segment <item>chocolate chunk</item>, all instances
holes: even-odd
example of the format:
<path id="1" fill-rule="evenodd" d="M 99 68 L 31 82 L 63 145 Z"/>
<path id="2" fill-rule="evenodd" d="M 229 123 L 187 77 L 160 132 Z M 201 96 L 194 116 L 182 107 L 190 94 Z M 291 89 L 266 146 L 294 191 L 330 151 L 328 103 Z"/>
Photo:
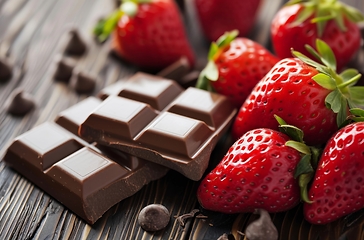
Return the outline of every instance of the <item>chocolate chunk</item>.
<path id="1" fill-rule="evenodd" d="M 75 64 L 70 60 L 68 59 L 63 58 L 60 56 L 59 55 L 56 59 L 55 64 L 55 69 L 54 76 L 53 78 L 57 81 L 67 83 L 70 81 L 74 67 Z"/>
<path id="2" fill-rule="evenodd" d="M 9 98 L 7 103 L 5 104 L 7 108 L 7 112 L 13 115 L 20 116 L 26 115 L 29 112 L 35 107 L 35 102 L 33 97 L 28 93 L 24 92 L 20 89 L 15 89 L 17 90 L 14 90 Z"/>
<path id="3" fill-rule="evenodd" d="M 12 76 L 12 68 L 8 62 L 5 58 L 0 58 L 0 83 L 8 81 Z"/>
<path id="4" fill-rule="evenodd" d="M 78 123 L 87 117 L 88 111 L 83 110 L 86 106 L 89 110 L 99 103 L 95 98 L 88 98 L 68 109 L 64 110 L 61 116 L 57 117 L 57 123 L 47 122 L 39 125 L 16 138 L 7 150 L 4 159 L 6 163 L 46 192 L 83 219 L 90 224 L 95 223 L 107 210 L 120 201 L 134 194 L 151 181 L 158 179 L 165 175 L 169 169 L 113 149 L 108 149 L 94 144 L 90 144 L 73 134 Z"/>
<path id="5" fill-rule="evenodd" d="M 71 85 L 74 90 L 78 93 L 81 94 L 85 94 L 90 93 L 95 89 L 96 83 L 96 79 L 93 77 L 82 72 L 79 72 L 73 75 L 75 76 L 72 78 Z"/>
<path id="6" fill-rule="evenodd" d="M 160 204 L 150 204 L 142 209 L 139 214 L 138 217 L 138 222 L 141 227 L 146 231 L 152 231 L 152 232 L 161 230 L 165 228 L 168 224 L 170 220 L 170 214 L 167 208 L 164 206 Z"/>
<path id="7" fill-rule="evenodd" d="M 256 220 L 249 224 L 246 229 L 245 234 L 248 240 L 277 240 L 278 238 L 278 233 L 277 229 L 273 223 L 269 214 L 266 210 L 262 209 L 256 209 L 254 213 L 260 215 L 259 219 Z"/>
<path id="8" fill-rule="evenodd" d="M 138 73 L 122 84 L 118 83 L 116 87 L 119 91 L 118 96 L 111 95 L 106 98 L 98 108 L 94 110 L 80 127 L 79 132 L 80 136 L 90 139 L 102 145 L 109 146 L 173 169 L 194 180 L 199 180 L 206 169 L 213 149 L 220 137 L 226 132 L 234 117 L 236 110 L 225 96 L 191 87 L 184 91 L 174 81 L 156 77 L 148 74 Z M 103 91 L 103 95 L 108 92 L 114 91 Z"/>
<path id="9" fill-rule="evenodd" d="M 185 57 L 183 57 L 179 59 L 178 60 L 159 72 L 157 75 L 158 76 L 165 78 L 174 80 L 180 83 L 182 78 L 189 72 L 190 68 L 190 66 L 187 58 Z"/>
<path id="10" fill-rule="evenodd" d="M 74 29 L 69 32 L 69 39 L 68 44 L 67 44 L 65 49 L 65 53 L 69 55 L 80 56 L 84 54 L 86 52 L 87 48 L 85 41 L 82 39 L 78 31 Z"/>
<path id="11" fill-rule="evenodd" d="M 190 86 L 195 86 L 197 82 L 198 78 L 200 74 L 200 71 L 196 70 L 190 72 L 181 78 L 179 82 L 181 86 L 183 86 L 185 88 L 192 87 Z"/>
<path id="12" fill-rule="evenodd" d="M 89 97 L 75 105 L 59 113 L 56 119 L 55 120 L 56 123 L 62 126 L 72 133 L 76 135 L 78 135 L 78 129 L 81 124 L 85 121 L 89 114 L 91 112 L 95 109 L 101 104 L 101 100 L 97 98 L 93 97 Z M 88 142 L 90 140 L 84 139 Z"/>

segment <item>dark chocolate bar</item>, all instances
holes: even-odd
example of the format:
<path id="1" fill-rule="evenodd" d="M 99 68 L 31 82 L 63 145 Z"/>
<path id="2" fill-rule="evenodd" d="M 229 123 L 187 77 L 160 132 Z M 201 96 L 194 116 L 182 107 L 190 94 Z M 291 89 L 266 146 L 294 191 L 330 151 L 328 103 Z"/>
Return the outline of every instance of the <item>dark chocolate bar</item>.
<path id="1" fill-rule="evenodd" d="M 181 89 L 174 81 L 142 73 L 137 73 L 127 81 L 110 86 L 102 91 L 99 96 L 105 100 L 94 110 L 80 127 L 79 135 L 103 145 L 109 146 L 178 171 L 192 180 L 199 180 L 208 166 L 210 155 L 218 140 L 227 130 L 235 115 L 236 110 L 225 96 L 191 87 L 186 90 Z"/>
<path id="2" fill-rule="evenodd" d="M 120 201 L 134 194 L 149 182 L 162 177 L 168 172 L 167 168 L 113 149 L 108 149 L 103 146 L 89 143 L 74 135 L 78 128 L 79 124 L 101 100 L 91 97 L 62 112 L 56 119 L 57 124 L 52 122 L 46 122 L 17 137 L 8 149 L 4 159 L 6 163 L 31 181 L 90 224 L 95 223 L 107 210 Z"/>

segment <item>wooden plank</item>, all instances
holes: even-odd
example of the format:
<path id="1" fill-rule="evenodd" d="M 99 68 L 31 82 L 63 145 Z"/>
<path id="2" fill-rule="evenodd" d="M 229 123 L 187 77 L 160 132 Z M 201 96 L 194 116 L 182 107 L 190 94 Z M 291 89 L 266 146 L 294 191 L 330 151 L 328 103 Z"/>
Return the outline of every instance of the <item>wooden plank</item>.
<path id="1" fill-rule="evenodd" d="M 102 219 L 92 226 L 88 225 L 59 203 L 0 161 L 0 239 L 165 239 L 216 239 L 223 233 L 242 231 L 245 225 L 254 218 L 250 215 L 227 215 L 205 211 L 198 206 L 195 193 L 199 183 L 187 179 L 178 173 L 171 171 L 163 178 L 149 184 L 133 196 L 121 202 L 108 211 Z M 104 87 L 122 78 L 126 78 L 135 72 L 137 68 L 117 61 L 109 55 L 108 43 L 101 45 L 94 44 L 90 32 L 98 18 L 107 14 L 114 8 L 114 1 L 98 0 L 0 0 L 0 53 L 9 52 L 15 71 L 13 79 L 7 83 L 0 85 L 0 101 L 4 103 L 15 88 L 22 88 L 34 96 L 37 103 L 36 110 L 22 119 L 8 115 L 4 108 L 0 108 L 0 155 L 2 159 L 7 147 L 16 136 L 43 122 L 53 120 L 57 113 L 88 96 L 75 93 L 69 86 L 53 81 L 53 65 L 57 56 L 62 54 L 67 38 L 66 34 L 71 27 L 77 28 L 88 43 L 89 49 L 85 56 L 73 59 L 77 69 L 96 76 L 98 80 L 94 94 Z M 171 212 L 171 222 L 165 230 L 152 234 L 141 230 L 136 221 L 136 217 L 141 208 L 150 203 L 163 203 Z M 284 1 L 280 0 L 272 1 L 264 0 L 256 27 L 250 37 L 269 47 L 269 25 L 267 24 Z M 206 63 L 206 55 L 209 44 L 201 40 L 194 18 L 190 14 L 190 0 L 186 0 L 186 22 L 189 27 L 189 34 L 199 58 L 199 65 Z M 181 227 L 176 217 L 198 208 L 207 218 L 188 219 L 185 226 Z M 210 168 L 214 166 L 221 158 L 228 146 L 228 142 L 221 141 L 213 155 Z M 283 227 L 289 225 L 281 213 L 274 215 L 275 221 Z M 348 230 L 348 236 L 362 233 L 362 225 L 358 224 Z M 352 5 L 364 9 L 363 0 L 346 0 Z M 300 216 L 295 212 L 289 212 L 298 222 Z M 310 228 L 311 237 L 315 235 L 317 229 Z"/>

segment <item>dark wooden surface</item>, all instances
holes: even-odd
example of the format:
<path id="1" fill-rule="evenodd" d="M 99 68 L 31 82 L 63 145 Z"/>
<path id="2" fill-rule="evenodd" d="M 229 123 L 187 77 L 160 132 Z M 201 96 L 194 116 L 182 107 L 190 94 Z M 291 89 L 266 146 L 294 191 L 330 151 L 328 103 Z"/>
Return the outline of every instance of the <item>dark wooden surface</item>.
<path id="1" fill-rule="evenodd" d="M 256 217 L 250 214 L 232 215 L 232 216 L 204 211 L 198 205 L 195 194 L 198 183 L 187 179 L 172 170 L 163 178 L 149 184 L 136 194 L 113 207 L 93 226 L 88 225 L 59 203 L 0 161 L 0 239 L 174 239 L 216 239 L 223 233 L 233 234 L 240 239 L 238 231 L 243 231 L 246 224 Z M 20 88 L 34 96 L 37 105 L 34 111 L 23 117 L 16 117 L 9 115 L 1 103 L 0 114 L 0 159 L 4 156 L 6 149 L 15 137 L 37 125 L 46 121 L 52 121 L 58 113 L 86 97 L 78 94 L 65 84 L 53 81 L 54 62 L 63 53 L 70 28 L 77 28 L 87 42 L 89 49 L 85 56 L 73 59 L 77 70 L 93 75 L 98 79 L 94 94 L 104 87 L 120 79 L 126 78 L 138 70 L 134 66 L 118 61 L 110 56 L 108 43 L 101 45 L 95 43 L 91 35 L 92 27 L 100 17 L 107 15 L 115 6 L 114 0 L 0 0 L 0 58 L 7 56 L 14 67 L 14 77 L 8 82 L 0 84 L 0 102 L 5 103 L 14 89 Z M 319 235 L 327 239 L 333 239 L 341 235 L 345 236 L 349 239 L 364 239 L 362 213 L 357 214 L 331 225 L 320 227 L 310 225 L 302 220 L 302 214 L 299 206 L 290 212 L 272 215 L 278 229 L 282 230 L 281 239 L 316 239 Z M 171 222 L 165 230 L 155 233 L 147 233 L 138 226 L 136 218 L 141 208 L 150 203 L 163 203 L 171 212 Z M 284 0 L 265 0 L 261 7 L 259 17 L 250 37 L 269 48 L 269 22 Z M 201 38 L 189 0 L 187 0 L 184 15 L 190 39 L 199 57 L 198 65 L 205 64 L 208 43 Z M 205 217 L 190 218 L 183 228 L 175 217 L 190 212 L 198 208 Z M 212 155 L 211 166 L 221 159 L 224 150 L 228 145 L 227 141 L 221 141 Z M 346 2 L 364 11 L 364 0 L 347 0 Z"/>

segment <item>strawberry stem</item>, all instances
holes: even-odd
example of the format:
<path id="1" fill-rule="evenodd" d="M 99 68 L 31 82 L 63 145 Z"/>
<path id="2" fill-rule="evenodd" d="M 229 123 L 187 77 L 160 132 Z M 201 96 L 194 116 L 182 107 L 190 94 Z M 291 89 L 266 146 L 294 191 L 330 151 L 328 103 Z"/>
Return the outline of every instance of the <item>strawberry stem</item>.
<path id="1" fill-rule="evenodd" d="M 229 46 L 232 41 L 237 37 L 239 33 L 238 30 L 232 30 L 234 31 L 227 32 L 217 39 L 217 41 L 211 43 L 208 55 L 208 62 L 204 69 L 201 72 L 198 79 L 195 87 L 201 89 L 207 90 L 209 91 L 213 91 L 211 84 L 209 84 L 209 81 L 217 81 L 219 77 L 219 72 L 214 60 L 219 57 L 219 56 L 225 48 L 225 47 Z"/>
<path id="2" fill-rule="evenodd" d="M 304 143 L 303 138 L 303 131 L 295 126 L 289 125 L 281 118 L 277 115 L 273 115 L 279 124 L 279 130 L 286 135 L 292 139 L 287 141 L 285 145 L 294 149 L 300 153 L 301 158 L 296 167 L 294 174 L 294 178 L 297 179 L 300 190 L 301 200 L 307 203 L 312 203 L 308 196 L 308 185 L 311 181 L 313 177 L 319 161 L 322 151 L 322 149 L 317 147 L 312 146 L 308 146 Z"/>
<path id="3" fill-rule="evenodd" d="M 303 7 L 293 23 L 292 26 L 297 26 L 299 25 L 311 17 L 312 17 L 311 22 L 316 24 L 317 28 L 318 36 L 321 37 L 326 24 L 330 20 L 335 20 L 339 27 L 341 31 L 347 31 L 344 22 L 344 17 L 352 22 L 359 22 L 364 20 L 363 14 L 358 10 L 337 0 L 291 0 L 285 5 L 301 4 Z"/>
<path id="4" fill-rule="evenodd" d="M 116 27 L 119 20 L 124 14 L 130 17 L 134 17 L 137 14 L 138 10 L 138 4 L 149 3 L 153 2 L 151 1 L 153 0 L 123 0 L 119 8 L 112 13 L 107 17 L 98 21 L 96 25 L 93 30 L 93 33 L 97 38 L 99 42 L 104 42 L 114 30 Z"/>
<path id="5" fill-rule="evenodd" d="M 317 69 L 320 72 L 312 78 L 315 82 L 324 88 L 332 91 L 326 96 L 325 101 L 326 106 L 331 109 L 335 113 L 337 113 L 337 125 L 340 126 L 344 123 L 347 116 L 347 110 L 348 106 L 352 107 L 358 105 L 355 103 L 359 103 L 363 102 L 362 97 L 364 94 L 364 89 L 359 88 L 354 86 L 362 75 L 355 69 L 347 69 L 339 75 L 336 71 L 336 60 L 332 50 L 324 41 L 317 39 L 316 44 L 317 51 L 310 46 L 306 45 L 307 50 L 317 59 L 322 63 L 319 63 L 313 60 L 299 52 L 292 50 L 292 54 L 308 65 L 309 65 Z"/>

